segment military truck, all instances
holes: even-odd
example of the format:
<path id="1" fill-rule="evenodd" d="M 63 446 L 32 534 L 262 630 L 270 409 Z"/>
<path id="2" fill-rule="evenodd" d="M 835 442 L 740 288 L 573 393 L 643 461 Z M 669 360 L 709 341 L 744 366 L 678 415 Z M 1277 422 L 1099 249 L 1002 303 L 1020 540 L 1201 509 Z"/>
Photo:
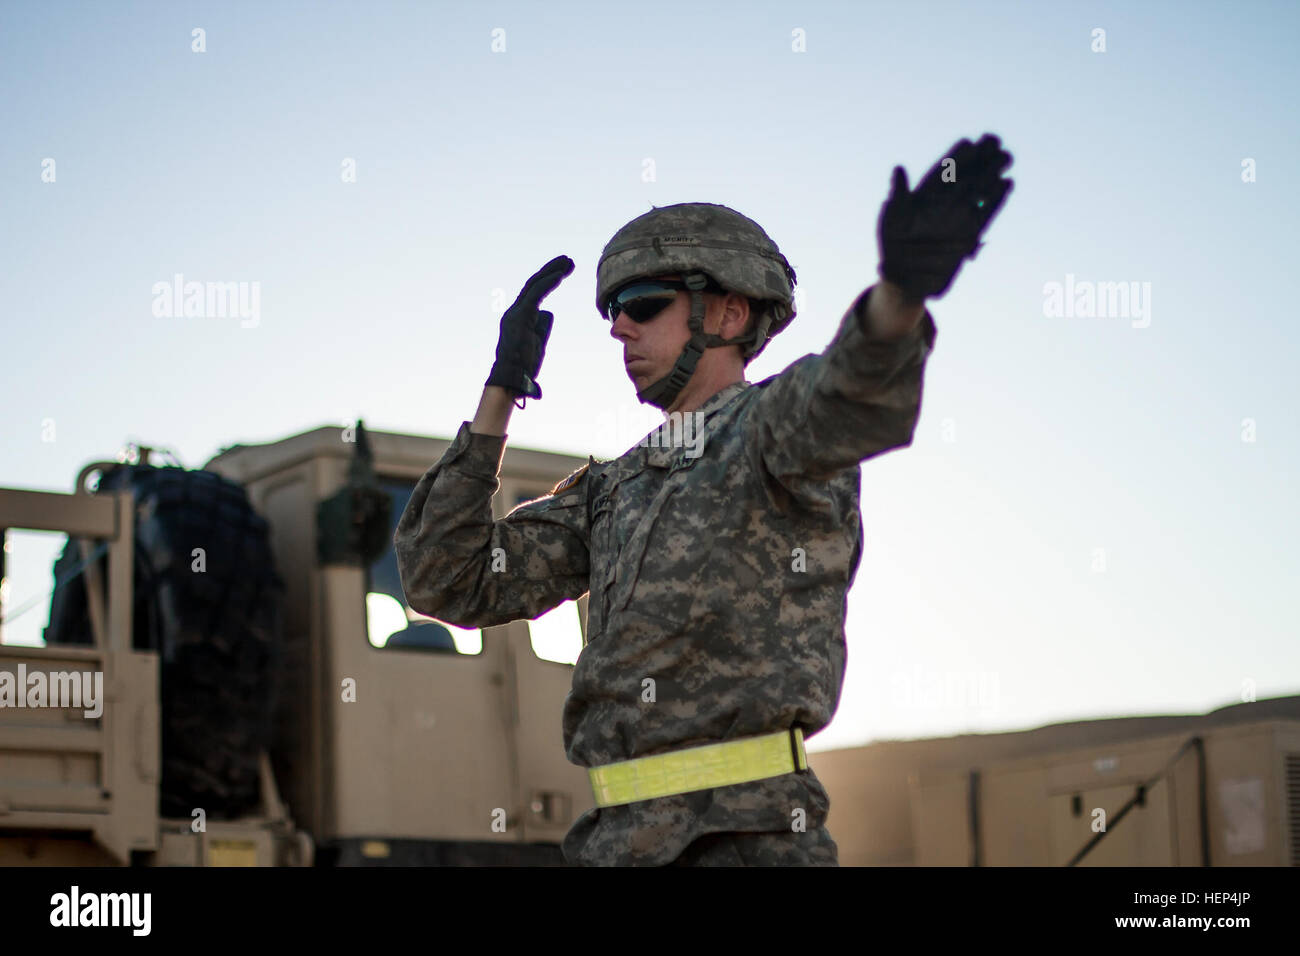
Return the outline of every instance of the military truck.
<path id="1" fill-rule="evenodd" d="M 152 464 L 149 447 L 83 468 L 72 494 L 0 488 L 0 529 L 63 531 L 69 540 L 57 563 L 44 647 L 0 645 L 0 865 L 313 865 L 500 864 L 562 865 L 559 840 L 592 800 L 586 773 L 565 760 L 559 718 L 586 623 L 585 601 L 569 602 L 537 620 L 470 632 L 434 621 L 406 607 L 391 543 L 395 527 L 416 482 L 448 447 L 445 439 L 370 431 L 356 426 L 319 428 L 268 444 L 227 446 L 200 470 Z M 511 446 L 504 454 L 495 516 L 550 490 L 587 459 Z M 103 678 L 99 715 L 87 706 L 95 673 Z"/>
<path id="2" fill-rule="evenodd" d="M 1053 724 L 1029 730 L 883 742 L 815 754 L 809 761 L 832 796 L 828 827 L 839 844 L 841 865 L 926 866 L 1300 866 L 1300 695 L 1235 703 L 1201 715 L 1115 717 Z"/>

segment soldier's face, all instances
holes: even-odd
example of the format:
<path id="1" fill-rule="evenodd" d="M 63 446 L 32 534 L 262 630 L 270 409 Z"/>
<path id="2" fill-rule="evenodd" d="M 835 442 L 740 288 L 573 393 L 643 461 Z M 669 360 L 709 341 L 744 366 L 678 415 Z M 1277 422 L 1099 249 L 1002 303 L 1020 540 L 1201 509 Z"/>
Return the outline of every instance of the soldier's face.
<path id="1" fill-rule="evenodd" d="M 688 323 L 691 301 L 690 292 L 679 291 L 673 303 L 649 321 L 639 324 L 633 321 L 625 314 L 620 313 L 611 327 L 611 335 L 623 344 L 623 355 L 626 374 L 639 391 L 670 372 L 691 336 Z M 705 328 L 707 332 L 717 320 L 714 314 L 719 305 L 720 297 L 705 293 L 706 311 Z M 681 276 L 676 273 L 653 277 L 680 280 Z"/>

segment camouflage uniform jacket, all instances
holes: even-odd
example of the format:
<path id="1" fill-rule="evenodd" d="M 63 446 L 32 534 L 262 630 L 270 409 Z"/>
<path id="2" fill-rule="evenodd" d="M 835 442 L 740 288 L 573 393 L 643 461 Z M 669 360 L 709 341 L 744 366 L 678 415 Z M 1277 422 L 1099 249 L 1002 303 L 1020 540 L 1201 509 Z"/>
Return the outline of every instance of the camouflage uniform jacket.
<path id="1" fill-rule="evenodd" d="M 591 461 L 550 493 L 494 521 L 490 510 L 506 438 L 472 434 L 466 422 L 440 460 L 420 479 L 396 529 L 395 545 L 405 593 L 414 610 L 459 626 L 486 627 L 535 616 L 589 591 L 587 634 L 562 715 L 567 759 L 584 767 L 801 726 L 806 738 L 825 727 L 837 707 L 844 672 L 846 595 L 858 567 L 862 543 L 859 461 L 911 443 L 921 401 L 923 370 L 937 333 L 928 310 L 916 329 L 894 342 L 873 338 L 864 331 L 866 290 L 850 308 L 826 352 L 797 359 L 782 373 L 757 384 L 740 381 L 720 390 L 700 407 L 702 442 L 671 445 L 665 432 L 671 420 L 614 461 Z M 823 785 L 810 772 L 588 811 L 572 826 L 562 845 L 570 863 L 660 865 L 671 862 L 697 837 L 716 831 L 789 831 L 801 808 L 809 832 L 823 824 L 830 803 Z M 505 549 L 506 570 L 491 571 L 495 548 Z"/>

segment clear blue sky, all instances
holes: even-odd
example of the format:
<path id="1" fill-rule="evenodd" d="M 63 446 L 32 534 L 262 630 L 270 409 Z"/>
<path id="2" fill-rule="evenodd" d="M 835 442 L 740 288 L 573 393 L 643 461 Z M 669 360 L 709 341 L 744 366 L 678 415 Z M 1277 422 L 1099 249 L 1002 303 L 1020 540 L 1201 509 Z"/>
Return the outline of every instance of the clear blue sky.
<path id="1" fill-rule="evenodd" d="M 557 317 L 540 379 L 546 395 L 512 420 L 510 442 L 584 455 L 615 456 L 651 427 L 593 302 L 596 258 L 614 230 L 657 203 L 724 202 L 763 224 L 797 268 L 803 299 L 798 319 L 748 370 L 755 381 L 828 344 L 843 311 L 876 274 L 875 221 L 896 162 L 916 179 L 960 137 L 995 131 L 1014 154 L 1016 188 L 980 255 L 931 309 L 939 329 L 914 445 L 863 465 L 864 558 L 850 599 L 848 675 L 838 717 L 815 745 L 1014 728 L 1085 716 L 1196 712 L 1239 700 L 1244 679 L 1263 697 L 1300 692 L 1297 321 L 1289 312 L 1298 246 L 1297 8 L 1293 3 L 725 3 L 133 4 L 9 2 L 0 7 L 0 286 L 5 413 L 0 421 L 0 485 L 69 491 L 79 468 L 134 441 L 170 446 L 193 468 L 233 441 L 258 442 L 363 417 L 371 428 L 449 436 L 473 413 L 492 356 L 500 313 L 527 277 L 556 254 L 571 255 L 578 269 L 547 302 Z M 154 317 L 152 285 L 177 273 L 199 281 L 260 283 L 260 321 Z M 1150 320 L 1045 316 L 1044 285 L 1074 281 L 1151 283 Z M 46 586 L 53 551 L 43 539 L 14 534 L 10 606 Z M 987 697 L 925 703 L 904 698 L 906 682 L 982 676 Z M 191 52 L 192 28 L 206 30 L 206 53 Z M 55 159 L 56 182 L 41 182 L 43 159 Z M 346 158 L 356 160 L 356 183 L 340 179 Z M 1096 27 L 1106 30 L 1106 52 L 1091 51 Z M 1255 160 L 1256 182 L 1242 182 L 1244 159 Z"/>

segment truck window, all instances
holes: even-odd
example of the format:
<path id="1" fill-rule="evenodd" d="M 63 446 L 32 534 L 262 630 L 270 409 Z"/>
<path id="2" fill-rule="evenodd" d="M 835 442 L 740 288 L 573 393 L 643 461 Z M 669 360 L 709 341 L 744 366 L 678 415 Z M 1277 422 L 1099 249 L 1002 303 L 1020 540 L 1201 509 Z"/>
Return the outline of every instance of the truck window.
<path id="1" fill-rule="evenodd" d="M 437 653 L 476 655 L 482 652 L 481 630 L 460 628 L 416 612 L 406 604 L 400 580 L 395 552 L 391 542 L 396 527 L 414 488 L 416 481 L 379 478 L 379 484 L 389 495 L 391 503 L 387 549 L 367 568 L 366 605 L 367 636 L 371 645 L 377 648 L 423 651 Z"/>
<path id="2" fill-rule="evenodd" d="M 567 601 L 528 623 L 532 649 L 536 656 L 543 660 L 566 664 L 576 664 L 582 645 L 582 635 L 578 604 L 573 601 Z"/>
<path id="3" fill-rule="evenodd" d="M 582 645 L 582 634 L 578 603 L 567 601 L 557 607 L 528 622 L 532 650 L 537 657 L 542 660 L 571 665 L 576 664 Z M 550 488 L 519 489 L 515 495 L 514 507 L 550 494 Z"/>

